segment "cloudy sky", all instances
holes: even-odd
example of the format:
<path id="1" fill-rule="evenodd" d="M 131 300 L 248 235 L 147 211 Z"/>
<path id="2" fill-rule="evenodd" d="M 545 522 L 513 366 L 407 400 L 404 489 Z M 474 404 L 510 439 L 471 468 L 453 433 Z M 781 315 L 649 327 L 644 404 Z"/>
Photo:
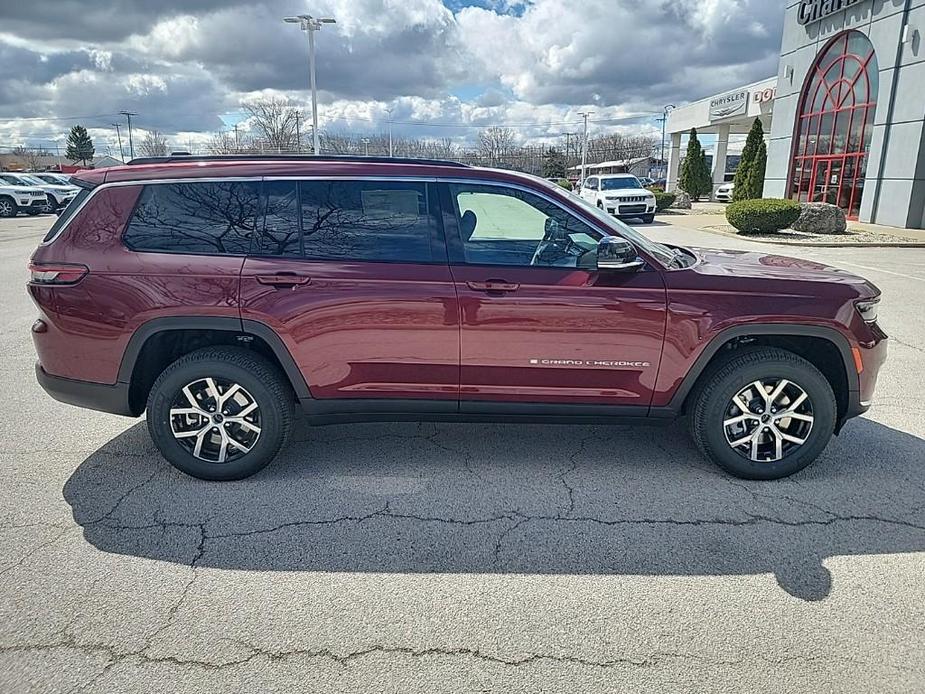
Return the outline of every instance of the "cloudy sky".
<path id="1" fill-rule="evenodd" d="M 320 126 L 333 132 L 382 132 L 391 107 L 396 134 L 473 140 L 481 125 L 511 125 L 522 140 L 547 141 L 579 128 L 581 111 L 593 111 L 592 130 L 656 129 L 654 118 L 666 103 L 679 104 L 775 74 L 785 0 L 223 0 L 0 0 L 0 151 L 21 144 L 53 146 L 76 121 L 86 125 L 96 138 L 98 153 L 117 146 L 111 125 L 123 109 L 138 112 L 137 127 L 165 131 L 176 145 L 194 145 L 242 120 L 241 102 L 270 94 L 308 103 L 307 40 L 296 26 L 282 23 L 282 16 L 303 13 L 337 18 L 317 35 Z"/>

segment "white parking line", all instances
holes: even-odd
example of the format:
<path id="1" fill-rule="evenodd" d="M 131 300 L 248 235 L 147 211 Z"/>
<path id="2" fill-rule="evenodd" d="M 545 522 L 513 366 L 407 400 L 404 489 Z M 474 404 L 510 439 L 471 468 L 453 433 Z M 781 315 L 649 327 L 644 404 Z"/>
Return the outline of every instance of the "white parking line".
<path id="1" fill-rule="evenodd" d="M 881 268 L 867 266 L 840 260 L 839 259 L 838 263 L 871 271 L 883 273 L 914 280 L 922 282 L 925 282 L 925 278 L 881 269 Z"/>

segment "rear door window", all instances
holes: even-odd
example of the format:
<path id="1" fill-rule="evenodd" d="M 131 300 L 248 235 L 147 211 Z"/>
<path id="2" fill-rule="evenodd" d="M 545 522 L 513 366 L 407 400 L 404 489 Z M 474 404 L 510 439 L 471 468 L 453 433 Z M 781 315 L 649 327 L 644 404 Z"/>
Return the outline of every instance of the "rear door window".
<path id="1" fill-rule="evenodd" d="M 414 181 L 334 181 L 304 180 L 300 181 L 269 181 L 265 182 L 266 212 L 264 227 L 258 235 L 255 252 L 262 255 L 279 255 L 317 260 L 421 263 L 446 262 L 441 240 L 441 229 L 431 184 Z"/>
<path id="2" fill-rule="evenodd" d="M 224 182 L 188 182 L 146 185 L 142 191 L 135 209 L 124 235 L 124 242 L 131 250 L 183 254 L 244 255 L 249 251 L 252 237 L 257 225 L 260 200 L 260 181 L 228 181 Z"/>

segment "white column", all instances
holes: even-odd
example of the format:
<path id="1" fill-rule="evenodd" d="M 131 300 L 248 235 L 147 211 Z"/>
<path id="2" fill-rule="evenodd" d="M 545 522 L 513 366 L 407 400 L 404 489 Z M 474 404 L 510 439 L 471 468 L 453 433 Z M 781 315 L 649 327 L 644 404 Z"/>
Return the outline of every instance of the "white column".
<path id="1" fill-rule="evenodd" d="M 666 186 L 666 190 L 670 191 L 674 191 L 677 187 L 678 178 L 680 166 L 682 132 L 671 133 L 671 143 L 668 160 L 668 172 Z"/>
<path id="2" fill-rule="evenodd" d="M 713 192 L 715 196 L 716 191 L 724 182 L 730 130 L 730 126 L 726 125 L 718 128 L 714 152 L 713 171 Z"/>

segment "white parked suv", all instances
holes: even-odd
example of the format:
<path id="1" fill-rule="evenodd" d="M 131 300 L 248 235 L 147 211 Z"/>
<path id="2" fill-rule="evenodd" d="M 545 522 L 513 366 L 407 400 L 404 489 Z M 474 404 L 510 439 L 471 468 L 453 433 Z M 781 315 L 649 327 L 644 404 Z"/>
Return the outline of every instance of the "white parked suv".
<path id="1" fill-rule="evenodd" d="M 37 215 L 46 209 L 48 203 L 45 192 L 37 187 L 24 185 L 17 183 L 11 185 L 0 177 L 0 217 L 15 217 L 19 210 L 31 215 Z"/>
<path id="2" fill-rule="evenodd" d="M 588 176 L 581 189 L 581 197 L 605 211 L 622 219 L 636 218 L 647 224 L 651 224 L 654 220 L 656 208 L 655 194 L 643 187 L 638 178 L 629 173 Z"/>
<path id="3" fill-rule="evenodd" d="M 724 202 L 732 202 L 735 184 L 730 182 L 722 185 L 717 189 L 714 197 L 717 201 Z"/>
<path id="4" fill-rule="evenodd" d="M 47 203 L 42 212 L 52 213 L 68 205 L 81 189 L 74 185 L 57 183 L 53 184 L 39 178 L 33 174 L 5 172 L 0 175 L 0 182 L 15 185 L 22 185 L 39 188 L 45 192 L 47 197 Z"/>

